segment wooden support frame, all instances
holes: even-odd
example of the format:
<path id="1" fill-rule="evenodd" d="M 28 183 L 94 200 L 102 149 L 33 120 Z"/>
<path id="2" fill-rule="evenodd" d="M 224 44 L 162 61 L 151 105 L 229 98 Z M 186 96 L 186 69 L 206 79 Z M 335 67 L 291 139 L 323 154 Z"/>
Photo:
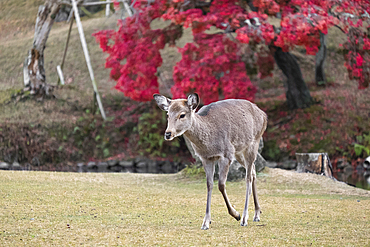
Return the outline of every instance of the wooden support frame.
<path id="1" fill-rule="evenodd" d="M 98 2 L 91 2 L 83 3 L 85 2 L 79 3 L 77 3 L 78 7 L 83 6 L 89 6 L 102 5 L 114 3 L 114 1 L 102 1 Z M 70 6 L 73 6 L 73 3 L 66 1 L 61 1 L 61 5 L 62 4 Z M 127 2 L 126 0 L 118 0 L 118 2 L 124 2 L 128 3 Z"/>
<path id="2" fill-rule="evenodd" d="M 110 14 L 110 4 L 108 4 L 110 3 L 106 4 L 106 16 L 107 18 Z"/>
<path id="3" fill-rule="evenodd" d="M 106 5 L 106 16 L 110 15 L 109 14 L 109 5 L 112 3 L 114 3 L 114 1 L 107 1 L 93 2 L 89 2 L 85 3 L 82 1 L 83 2 L 78 2 L 77 5 L 78 7 L 82 7 L 100 5 Z M 129 15 L 130 16 L 132 16 L 134 14 L 131 8 L 132 6 L 129 5 L 127 0 L 118 0 L 118 2 L 122 2 L 124 6 L 124 7 Z M 66 1 L 61 1 L 61 5 L 62 4 L 70 6 L 73 6 L 73 3 Z"/>
<path id="4" fill-rule="evenodd" d="M 79 14 L 77 5 L 76 0 L 71 0 L 75 18 L 79 33 L 82 46 L 85 57 L 86 62 L 94 90 L 94 95 L 98 104 L 99 108 L 99 109 L 104 120 L 106 120 L 106 116 L 105 113 L 98 90 L 96 84 L 95 78 L 94 77 L 94 73 L 92 68 L 89 54 L 83 29 Z"/>
<path id="5" fill-rule="evenodd" d="M 109 15 L 109 5 L 114 1 L 107 1 L 93 2 L 85 3 L 82 1 L 71 0 L 71 2 L 61 1 L 61 4 L 66 4 L 64 5 L 72 6 L 72 10 L 68 19 L 72 21 L 71 22 L 64 53 L 61 66 L 58 69 L 59 78 L 58 79 L 58 86 L 60 81 L 63 76 L 62 70 L 63 68 L 66 55 L 72 27 L 73 23 L 73 15 L 76 22 L 85 58 L 89 73 L 92 83 L 94 91 L 94 104 L 97 103 L 102 116 L 104 120 L 106 120 L 106 116 L 96 84 L 94 73 L 92 68 L 89 54 L 83 29 L 78 10 L 78 7 L 90 6 L 99 5 L 106 5 L 106 15 Z M 130 17 L 134 14 L 127 0 L 120 0 L 117 2 L 122 2 L 125 9 Z"/>
<path id="6" fill-rule="evenodd" d="M 61 78 L 60 73 L 62 73 L 63 68 L 67 52 L 70 38 L 72 28 L 73 24 L 73 11 L 71 11 L 70 17 L 72 18 L 70 22 L 70 25 L 67 38 L 65 49 L 63 56 L 62 62 L 60 66 L 60 72 L 58 71 L 59 76 L 57 84 L 58 86 L 61 81 L 63 86 L 64 84 L 64 83 Z"/>

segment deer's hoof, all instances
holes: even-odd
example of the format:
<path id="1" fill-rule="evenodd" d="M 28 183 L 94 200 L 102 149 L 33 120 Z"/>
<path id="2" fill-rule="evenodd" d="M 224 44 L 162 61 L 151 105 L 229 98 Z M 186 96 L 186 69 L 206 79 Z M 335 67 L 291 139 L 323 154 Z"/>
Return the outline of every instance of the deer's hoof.
<path id="1" fill-rule="evenodd" d="M 260 220 L 260 218 L 256 217 L 252 220 L 255 222 L 259 222 Z"/>
<path id="2" fill-rule="evenodd" d="M 210 223 L 211 225 L 211 221 L 207 221 L 205 220 L 202 225 L 201 230 L 208 230 L 209 228 Z"/>
<path id="3" fill-rule="evenodd" d="M 203 225 L 201 228 L 201 230 L 208 230 L 209 228 L 209 226 Z"/>
<path id="4" fill-rule="evenodd" d="M 240 214 L 238 212 L 237 215 L 235 218 L 238 222 L 241 218 Z"/>
<path id="5" fill-rule="evenodd" d="M 245 222 L 241 222 L 241 226 L 247 226 L 248 224 L 246 220 Z"/>

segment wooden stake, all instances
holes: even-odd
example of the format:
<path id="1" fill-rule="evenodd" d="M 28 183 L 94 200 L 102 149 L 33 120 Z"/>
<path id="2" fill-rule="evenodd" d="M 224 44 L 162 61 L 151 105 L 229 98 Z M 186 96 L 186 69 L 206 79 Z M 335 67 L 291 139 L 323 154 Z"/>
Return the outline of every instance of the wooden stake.
<path id="1" fill-rule="evenodd" d="M 106 116 L 101 101 L 96 84 L 93 71 L 90 60 L 90 58 L 85 38 L 83 29 L 78 11 L 77 4 L 75 0 L 72 0 L 72 6 L 74 11 L 76 22 L 78 29 L 82 46 L 84 52 L 85 58 L 89 72 L 93 87 L 94 91 L 96 94 L 96 98 L 102 116 L 104 120 L 106 120 Z"/>
<path id="2" fill-rule="evenodd" d="M 70 38 L 70 36 L 73 24 L 73 11 L 71 14 L 71 19 L 72 17 L 70 24 L 69 30 L 66 43 L 65 50 L 63 55 L 62 62 L 60 66 L 61 72 L 63 69 L 63 68 L 67 52 Z M 60 76 L 58 79 L 57 85 L 59 85 L 60 83 Z M 61 84 L 63 85 L 65 84 L 63 83 Z M 59 71 L 58 72 L 59 74 Z"/>
<path id="3" fill-rule="evenodd" d="M 58 77 L 59 75 L 58 81 L 58 86 L 59 84 L 59 80 L 61 84 L 61 85 L 65 85 L 63 73 L 61 68 L 62 67 L 58 65 L 57 67 Z"/>

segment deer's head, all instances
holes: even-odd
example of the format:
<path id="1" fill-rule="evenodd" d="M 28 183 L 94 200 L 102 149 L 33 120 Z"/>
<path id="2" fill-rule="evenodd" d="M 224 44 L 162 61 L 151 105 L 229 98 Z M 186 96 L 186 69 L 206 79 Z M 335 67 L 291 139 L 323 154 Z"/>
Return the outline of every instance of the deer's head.
<path id="1" fill-rule="evenodd" d="M 168 119 L 168 123 L 167 128 L 165 132 L 164 139 L 168 141 L 172 140 L 176 137 L 181 135 L 191 128 L 193 122 L 193 118 L 196 109 L 199 104 L 199 98 L 198 94 L 194 93 L 189 95 L 187 99 L 177 99 L 173 100 L 169 99 L 163 95 L 155 94 L 153 96 L 156 102 L 160 109 L 167 111 Z"/>

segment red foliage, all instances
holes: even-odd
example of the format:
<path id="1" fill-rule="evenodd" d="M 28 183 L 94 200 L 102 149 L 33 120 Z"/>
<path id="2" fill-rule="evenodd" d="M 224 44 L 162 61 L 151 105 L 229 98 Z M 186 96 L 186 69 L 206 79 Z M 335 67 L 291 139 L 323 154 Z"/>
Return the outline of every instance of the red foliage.
<path id="1" fill-rule="evenodd" d="M 184 97 L 186 93 L 196 91 L 202 95 L 202 99 L 205 104 L 219 100 L 220 95 L 226 98 L 246 98 L 253 101 L 256 89 L 251 83 L 247 76 L 245 66 L 241 59 L 237 54 L 239 49 L 236 43 L 226 36 L 222 34 L 209 35 L 209 34 L 200 33 L 194 35 L 194 43 L 187 43 L 184 48 L 178 48 L 182 55 L 182 59 L 174 68 L 174 77 L 175 85 L 172 89 L 172 93 L 175 98 Z"/>
<path id="2" fill-rule="evenodd" d="M 119 22 L 119 31 L 101 31 L 94 34 L 102 49 L 109 54 L 105 66 L 111 69 L 111 78 L 117 81 L 116 88 L 134 100 L 147 101 L 152 99 L 152 94 L 158 92 L 157 69 L 163 63 L 159 50 L 164 48 L 165 44 L 175 45 L 175 41 L 182 36 L 182 28 L 191 28 L 195 40 L 178 49 L 183 59 L 175 65 L 173 75 L 175 83 L 172 92 L 174 97 L 183 97 L 187 93 L 195 91 L 201 94 L 204 104 L 224 98 L 242 98 L 253 100 L 256 90 L 246 73 L 246 67 L 257 67 L 260 77 L 270 76 L 274 61 L 272 55 L 256 44 L 281 47 L 286 52 L 296 46 L 305 46 L 307 54 L 315 55 L 320 46 L 320 33 L 327 34 L 329 27 L 338 26 L 347 34 L 350 40 L 343 46 L 347 51 L 345 64 L 351 77 L 358 80 L 360 88 L 368 87 L 370 75 L 370 44 L 369 35 L 370 25 L 364 26 L 369 20 L 370 5 L 368 1 L 356 0 L 345 1 L 333 0 L 290 0 L 286 1 L 268 0 L 254 0 L 253 4 L 258 10 L 253 12 L 238 0 L 190 1 L 176 0 L 172 1 L 162 0 L 156 1 L 138 0 L 134 2 L 135 15 Z M 240 49 L 242 43 L 250 45 L 256 54 L 256 64 L 246 64 L 242 61 Z M 162 29 L 151 30 L 150 23 L 157 18 L 171 21 L 170 25 Z M 275 16 L 279 12 L 281 16 L 280 27 L 276 28 L 268 22 L 268 15 Z M 212 26 L 217 28 L 222 32 L 214 34 L 205 34 Z M 237 32 L 236 40 L 228 32 Z"/>
<path id="3" fill-rule="evenodd" d="M 359 84 L 359 89 L 363 89 L 369 87 L 370 75 L 370 41 L 368 37 L 362 32 L 354 28 L 349 29 L 348 41 L 344 44 L 344 48 L 348 51 L 345 55 L 345 61 L 346 59 L 345 65 L 347 69 L 350 78 L 358 80 Z"/>

